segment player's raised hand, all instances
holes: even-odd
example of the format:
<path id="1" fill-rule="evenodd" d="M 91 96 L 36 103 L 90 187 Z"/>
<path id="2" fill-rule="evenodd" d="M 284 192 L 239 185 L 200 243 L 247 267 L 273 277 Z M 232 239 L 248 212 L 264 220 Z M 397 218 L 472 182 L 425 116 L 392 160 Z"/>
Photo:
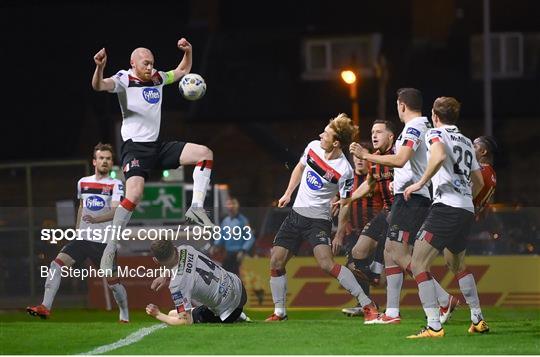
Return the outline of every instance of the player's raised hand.
<path id="1" fill-rule="evenodd" d="M 187 51 L 191 51 L 192 47 L 190 43 L 184 38 L 181 38 L 178 42 L 177 44 L 178 48 L 185 52 Z"/>
<path id="2" fill-rule="evenodd" d="M 95 62 L 97 66 L 105 66 L 107 60 L 107 56 L 105 48 L 102 48 L 99 52 L 95 54 L 94 59 Z"/>
<path id="3" fill-rule="evenodd" d="M 350 153 L 360 159 L 364 159 L 364 153 L 368 152 L 367 151 L 366 149 L 362 147 L 359 143 L 353 142 L 352 144 L 351 142 L 349 149 Z"/>
<path id="4" fill-rule="evenodd" d="M 151 316 L 155 317 L 160 314 L 160 310 L 159 310 L 158 306 L 157 306 L 153 304 L 148 304 L 146 308 L 146 313 Z"/>
<path id="5" fill-rule="evenodd" d="M 412 193 L 413 193 L 419 190 L 424 186 L 419 183 L 418 181 L 417 183 L 415 183 L 406 188 L 404 192 L 403 191 L 404 198 L 407 202 L 411 197 Z"/>
<path id="6" fill-rule="evenodd" d="M 155 279 L 154 279 L 152 283 L 151 284 L 151 289 L 155 291 L 159 291 L 162 288 L 167 285 L 167 278 L 165 277 L 159 277 Z"/>
<path id="7" fill-rule="evenodd" d="M 279 199 L 278 204 L 278 206 L 279 208 L 283 208 L 287 206 L 290 201 L 291 197 L 289 195 L 285 194 Z"/>

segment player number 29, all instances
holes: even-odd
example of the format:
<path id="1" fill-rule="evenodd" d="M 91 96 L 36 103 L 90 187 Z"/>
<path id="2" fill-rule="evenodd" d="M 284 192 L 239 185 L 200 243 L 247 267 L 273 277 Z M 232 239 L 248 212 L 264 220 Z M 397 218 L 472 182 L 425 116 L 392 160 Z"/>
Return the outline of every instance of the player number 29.
<path id="1" fill-rule="evenodd" d="M 453 147 L 453 154 L 457 154 L 456 163 L 454 163 L 454 173 L 460 175 L 465 176 L 468 181 L 470 178 L 471 170 L 473 157 L 471 151 L 467 150 L 464 151 L 462 147 L 457 145 Z M 465 167 L 463 169 L 460 167 L 462 162 L 464 163 Z"/>

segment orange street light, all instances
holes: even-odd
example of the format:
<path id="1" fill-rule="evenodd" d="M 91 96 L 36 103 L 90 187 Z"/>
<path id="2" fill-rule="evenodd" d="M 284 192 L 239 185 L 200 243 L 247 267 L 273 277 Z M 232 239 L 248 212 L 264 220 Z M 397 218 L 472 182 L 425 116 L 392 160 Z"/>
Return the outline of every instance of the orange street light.
<path id="1" fill-rule="evenodd" d="M 353 71 L 349 70 L 344 70 L 341 72 L 341 76 L 344 82 L 350 85 L 355 83 L 356 81 L 356 75 Z"/>
<path id="2" fill-rule="evenodd" d="M 350 91 L 350 98 L 352 106 L 352 118 L 354 125 L 359 125 L 359 110 L 357 90 L 357 77 L 354 71 L 350 70 L 342 70 L 341 73 L 341 77 L 344 82 L 349 85 Z"/>

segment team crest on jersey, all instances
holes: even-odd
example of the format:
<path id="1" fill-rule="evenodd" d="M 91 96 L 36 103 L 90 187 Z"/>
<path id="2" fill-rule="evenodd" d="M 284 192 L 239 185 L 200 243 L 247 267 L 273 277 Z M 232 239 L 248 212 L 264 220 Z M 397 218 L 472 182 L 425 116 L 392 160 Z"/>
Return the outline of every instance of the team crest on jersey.
<path id="1" fill-rule="evenodd" d="M 323 175 L 325 176 L 323 176 L 326 180 L 331 182 L 335 175 L 334 174 L 332 171 L 328 171 Z"/>
<path id="2" fill-rule="evenodd" d="M 159 102 L 160 98 L 160 92 L 155 88 L 150 88 L 144 88 L 142 92 L 143 97 L 147 102 L 151 104 L 155 104 Z"/>
<path id="3" fill-rule="evenodd" d="M 322 189 L 323 185 L 323 183 L 320 177 L 314 172 L 309 170 L 307 173 L 306 178 L 306 182 L 309 188 L 313 190 L 318 190 Z"/>
<path id="4" fill-rule="evenodd" d="M 109 186 L 104 186 L 102 189 L 102 193 L 100 194 L 105 195 L 110 195 L 110 194 L 112 190 L 113 189 Z"/>

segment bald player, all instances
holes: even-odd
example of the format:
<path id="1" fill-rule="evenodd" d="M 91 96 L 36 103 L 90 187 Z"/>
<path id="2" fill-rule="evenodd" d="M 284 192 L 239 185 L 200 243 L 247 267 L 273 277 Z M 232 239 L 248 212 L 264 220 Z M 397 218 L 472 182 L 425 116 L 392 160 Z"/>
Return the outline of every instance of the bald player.
<path id="1" fill-rule="evenodd" d="M 167 72 L 159 71 L 154 68 L 154 57 L 151 51 L 145 48 L 137 48 L 131 54 L 129 70 L 121 70 L 111 77 L 102 78 L 107 59 L 106 49 L 102 48 L 94 57 L 96 67 L 92 80 L 92 88 L 97 91 L 107 91 L 118 95 L 123 118 L 121 131 L 123 142 L 121 150 L 122 168 L 126 178 L 126 196 L 121 202 L 115 213 L 112 224 L 116 227 L 125 227 L 129 221 L 133 211 L 141 199 L 145 182 L 149 177 L 150 171 L 155 168 L 164 169 L 175 169 L 182 165 L 195 165 L 193 176 L 194 187 L 191 206 L 186 213 L 186 218 L 197 224 L 205 226 L 213 226 L 203 208 L 207 187 L 209 183 L 213 161 L 213 153 L 208 147 L 179 141 L 163 142 L 158 140 L 160 129 L 163 86 L 176 82 L 191 70 L 192 62 L 192 46 L 185 38 L 181 38 L 176 45 L 185 54 L 176 68 Z M 111 272 L 117 243 L 110 239 L 101 261 L 101 267 L 106 273 Z"/>

